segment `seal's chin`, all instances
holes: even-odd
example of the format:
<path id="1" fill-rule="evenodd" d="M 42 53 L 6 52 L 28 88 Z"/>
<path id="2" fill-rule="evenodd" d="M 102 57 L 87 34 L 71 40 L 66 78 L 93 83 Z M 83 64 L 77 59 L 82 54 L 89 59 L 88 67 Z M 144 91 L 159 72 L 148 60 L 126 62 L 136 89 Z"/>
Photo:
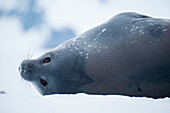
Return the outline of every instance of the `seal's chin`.
<path id="1" fill-rule="evenodd" d="M 25 80 L 30 81 L 32 80 L 32 76 L 31 78 L 32 75 L 32 72 L 29 70 L 25 69 L 21 69 L 20 73 L 21 77 Z"/>
<path id="2" fill-rule="evenodd" d="M 27 60 L 24 60 L 26 61 L 23 61 L 19 67 L 19 71 L 21 76 L 24 80 L 31 81 L 32 79 L 32 73 L 31 69 L 33 65 L 34 64 L 28 63 L 31 61 Z"/>

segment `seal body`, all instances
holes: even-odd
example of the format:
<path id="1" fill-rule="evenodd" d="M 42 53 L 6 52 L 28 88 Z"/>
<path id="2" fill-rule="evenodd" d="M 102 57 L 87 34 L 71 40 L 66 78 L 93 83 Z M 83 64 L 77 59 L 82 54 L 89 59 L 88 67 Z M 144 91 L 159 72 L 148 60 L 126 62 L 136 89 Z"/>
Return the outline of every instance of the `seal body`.
<path id="1" fill-rule="evenodd" d="M 170 20 L 166 19 L 158 19 L 143 15 L 135 13 L 122 13 L 115 16 L 105 23 L 94 28 L 86 32 L 81 35 L 66 42 L 60 45 L 53 50 L 44 54 L 44 55 L 37 59 L 22 61 L 21 66 L 20 73 L 23 78 L 32 82 L 42 95 L 55 94 L 73 94 L 77 93 L 98 94 L 106 95 L 109 94 L 115 94 L 133 96 L 143 97 L 144 96 L 148 97 L 157 98 L 170 97 L 170 27 Z M 47 58 L 51 60 L 48 62 L 44 62 Z M 45 83 L 47 85 L 41 85 Z M 31 67 L 27 65 L 32 65 Z"/>

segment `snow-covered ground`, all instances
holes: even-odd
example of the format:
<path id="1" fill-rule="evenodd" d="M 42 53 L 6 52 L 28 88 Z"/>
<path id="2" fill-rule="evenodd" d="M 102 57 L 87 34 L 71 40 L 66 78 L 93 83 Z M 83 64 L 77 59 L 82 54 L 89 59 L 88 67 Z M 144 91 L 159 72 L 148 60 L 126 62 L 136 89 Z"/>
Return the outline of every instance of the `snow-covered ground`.
<path id="1" fill-rule="evenodd" d="M 59 95 L 53 96 L 48 96 L 44 97 L 36 96 L 13 95 L 9 95 L 3 96 L 0 97 L 1 102 L 0 103 L 0 112 L 3 113 L 169 113 L 169 109 L 170 103 L 169 99 L 160 100 L 156 100 L 144 98 L 131 98 L 120 96 L 89 96 L 82 94 L 78 94 L 80 95 L 72 96 L 74 95 L 66 96 Z"/>
<path id="2" fill-rule="evenodd" d="M 136 12 L 149 15 L 154 17 L 165 18 L 170 18 L 170 0 L 126 0 L 78 0 L 37 0 L 36 2 L 32 2 L 35 0 L 24 0 L 25 1 L 17 0 L 0 0 L 0 59 L 1 63 L 0 68 L 1 73 L 0 76 L 0 92 L 5 90 L 6 94 L 0 94 L 0 113 L 61 113 L 132 113 L 168 113 L 170 110 L 170 98 L 160 99 L 156 100 L 147 98 L 132 98 L 124 96 L 119 96 L 115 95 L 109 96 L 91 96 L 83 94 L 73 95 L 58 95 L 48 96 L 42 97 L 32 85 L 25 81 L 21 79 L 18 70 L 19 65 L 23 59 L 25 59 L 33 53 L 34 53 L 33 58 L 37 57 L 44 53 L 45 50 L 41 48 L 44 43 L 46 43 L 52 31 L 57 29 L 61 29 L 68 26 L 74 30 L 77 35 L 107 20 L 113 16 L 121 12 L 130 11 Z M 32 15 L 38 18 L 31 19 L 24 18 L 25 14 Z M 29 5 L 28 1 L 32 1 Z"/>

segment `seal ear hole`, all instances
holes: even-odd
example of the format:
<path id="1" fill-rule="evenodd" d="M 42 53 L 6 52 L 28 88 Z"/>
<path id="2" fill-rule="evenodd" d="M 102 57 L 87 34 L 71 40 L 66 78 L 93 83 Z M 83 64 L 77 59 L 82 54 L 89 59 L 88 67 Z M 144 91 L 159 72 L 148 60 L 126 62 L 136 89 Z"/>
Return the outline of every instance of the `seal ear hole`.
<path id="1" fill-rule="evenodd" d="M 48 57 L 44 59 L 43 62 L 43 63 L 47 63 L 51 61 L 51 59 L 52 58 Z"/>
<path id="2" fill-rule="evenodd" d="M 40 79 L 41 84 L 44 86 L 48 85 L 47 84 L 47 81 L 46 81 L 42 79 Z"/>

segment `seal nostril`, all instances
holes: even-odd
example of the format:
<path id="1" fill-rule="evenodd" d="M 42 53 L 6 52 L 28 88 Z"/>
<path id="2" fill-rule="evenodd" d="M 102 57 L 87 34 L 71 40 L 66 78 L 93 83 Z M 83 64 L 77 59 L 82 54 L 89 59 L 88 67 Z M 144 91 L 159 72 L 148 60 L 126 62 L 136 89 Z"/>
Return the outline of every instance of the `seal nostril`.
<path id="1" fill-rule="evenodd" d="M 21 64 L 19 68 L 19 70 L 22 70 L 22 68 L 28 68 L 26 69 L 32 68 L 34 64 L 33 65 L 32 60 L 24 60 Z"/>

